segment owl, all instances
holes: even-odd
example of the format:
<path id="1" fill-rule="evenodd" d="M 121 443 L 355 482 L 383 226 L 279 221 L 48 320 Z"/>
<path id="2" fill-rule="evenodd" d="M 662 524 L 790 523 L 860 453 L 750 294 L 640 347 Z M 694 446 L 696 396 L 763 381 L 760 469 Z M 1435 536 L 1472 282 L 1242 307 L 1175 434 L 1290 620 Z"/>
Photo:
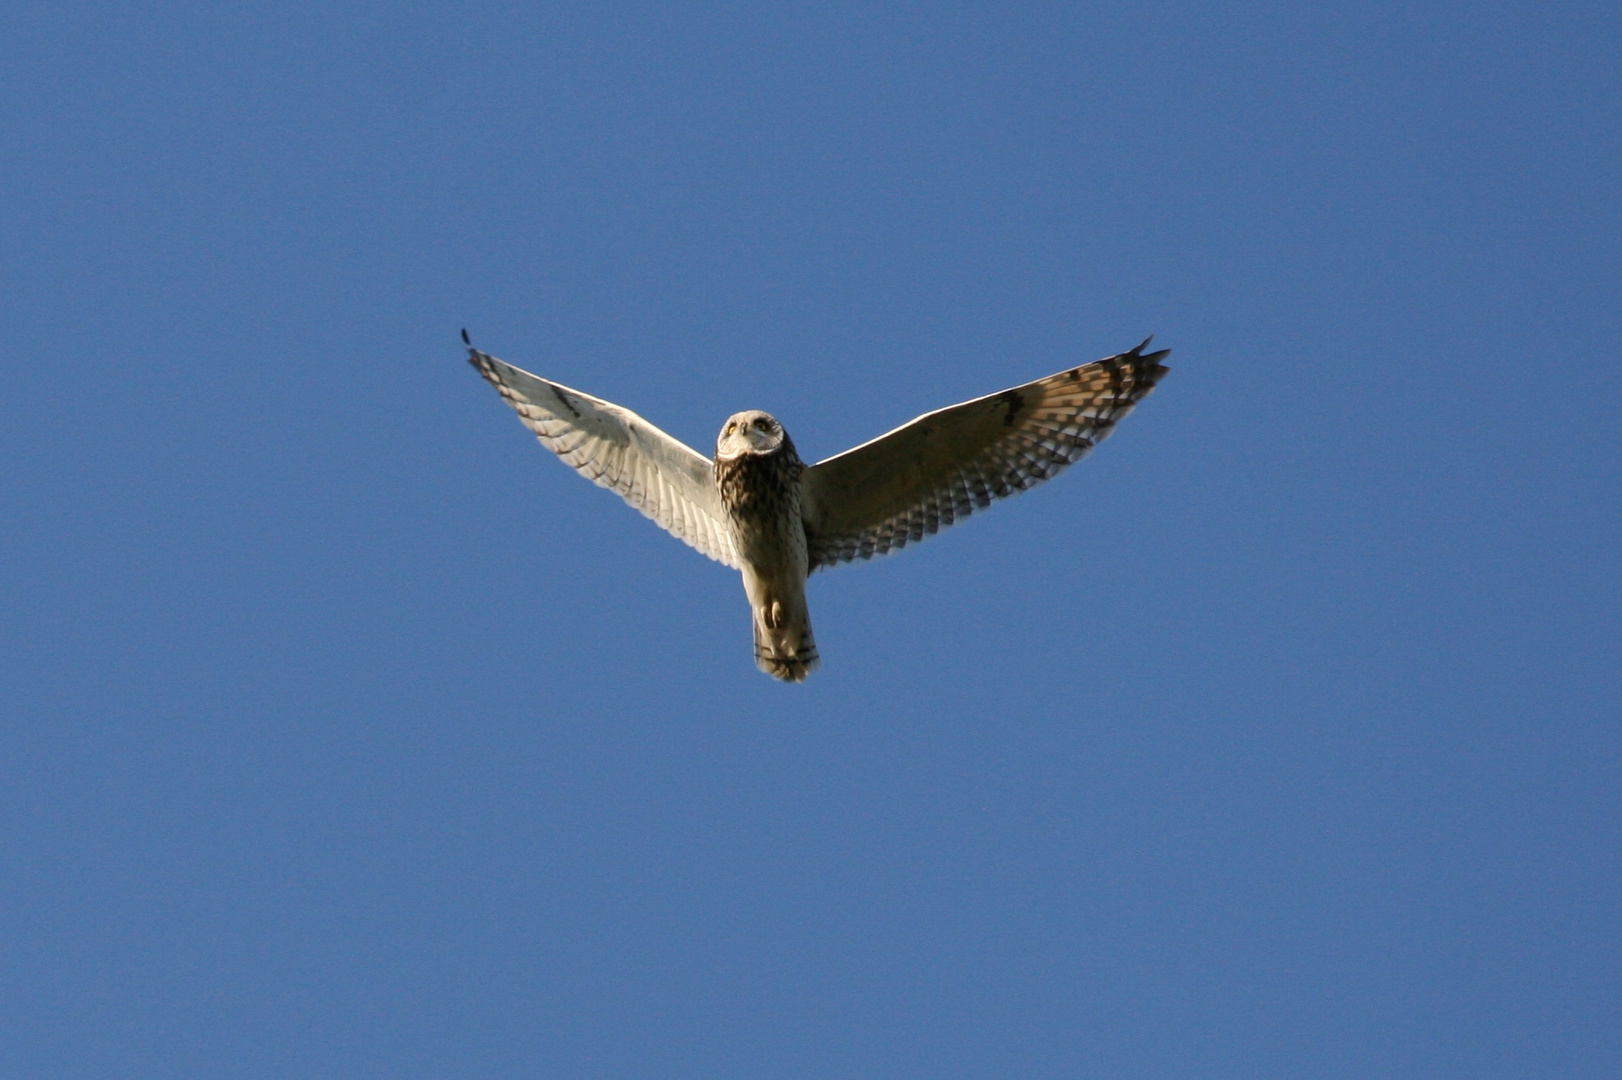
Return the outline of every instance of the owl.
<path id="1" fill-rule="evenodd" d="M 923 415 L 856 448 L 806 466 L 779 420 L 759 410 L 736 413 L 721 428 L 713 458 L 706 458 L 633 412 L 524 371 L 473 348 L 463 332 L 470 362 L 510 405 L 542 444 L 577 472 L 621 495 L 630 505 L 703 554 L 740 571 L 751 612 L 756 665 L 780 681 L 801 682 L 820 665 L 804 589 L 808 574 L 842 563 L 882 555 L 929 536 L 1002 498 L 1044 483 L 1086 455 L 1161 379 L 1169 349 L 1145 354 L 1149 339 L 1130 351 Z"/>

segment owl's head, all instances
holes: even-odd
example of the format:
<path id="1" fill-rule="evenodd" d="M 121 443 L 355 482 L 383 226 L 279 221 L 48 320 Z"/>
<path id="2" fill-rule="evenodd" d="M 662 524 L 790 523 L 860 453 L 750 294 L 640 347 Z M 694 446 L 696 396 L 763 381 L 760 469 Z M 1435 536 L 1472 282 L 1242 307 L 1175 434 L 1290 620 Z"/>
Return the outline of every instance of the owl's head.
<path id="1" fill-rule="evenodd" d="M 718 437 L 716 454 L 719 460 L 729 460 L 748 455 L 764 455 L 773 453 L 783 446 L 787 438 L 783 428 L 776 419 L 763 411 L 751 410 L 734 414 L 725 424 Z"/>

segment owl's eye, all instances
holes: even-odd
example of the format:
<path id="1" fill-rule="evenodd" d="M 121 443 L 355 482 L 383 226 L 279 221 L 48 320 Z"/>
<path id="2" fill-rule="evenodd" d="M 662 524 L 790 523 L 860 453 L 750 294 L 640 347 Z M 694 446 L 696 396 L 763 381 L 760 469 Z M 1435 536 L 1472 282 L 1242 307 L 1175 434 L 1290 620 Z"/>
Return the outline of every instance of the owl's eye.
<path id="1" fill-rule="evenodd" d="M 765 432 L 768 428 L 768 421 L 763 418 L 755 420 L 755 426 L 760 430 Z"/>

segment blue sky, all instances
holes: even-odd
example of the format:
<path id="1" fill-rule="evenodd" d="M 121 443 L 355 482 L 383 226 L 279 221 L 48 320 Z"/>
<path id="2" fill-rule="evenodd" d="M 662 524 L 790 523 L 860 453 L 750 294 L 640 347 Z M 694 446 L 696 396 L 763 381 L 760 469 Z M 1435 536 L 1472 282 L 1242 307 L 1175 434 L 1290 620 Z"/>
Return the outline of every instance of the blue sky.
<path id="1" fill-rule="evenodd" d="M 0 16 L 0 507 L 0 1074 L 35 1077 L 1115 1077 L 1614 1076 L 1622 1069 L 1622 731 L 1618 336 L 1622 336 L 1622 18 L 1613 4 L 1341 5 L 9 5 Z M 809 593 L 824 669 L 797 688 L 754 671 L 741 584 L 548 457 L 463 361 L 460 327 L 500 358 L 623 404 L 705 451 L 728 413 L 768 408 L 814 460 L 926 411 L 1125 349 L 1150 333 L 1173 352 L 1168 379 L 1098 453 L 1054 483 L 891 558 L 816 576 Z"/>

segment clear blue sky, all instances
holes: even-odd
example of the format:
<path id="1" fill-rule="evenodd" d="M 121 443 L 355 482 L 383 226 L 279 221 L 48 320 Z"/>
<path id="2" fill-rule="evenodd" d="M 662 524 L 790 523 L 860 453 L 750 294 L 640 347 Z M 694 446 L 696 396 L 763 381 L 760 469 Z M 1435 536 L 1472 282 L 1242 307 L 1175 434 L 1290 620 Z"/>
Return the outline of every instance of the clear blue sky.
<path id="1" fill-rule="evenodd" d="M 37 1078 L 1606 1077 L 1622 1075 L 1622 435 L 1622 11 L 1616 4 L 124 5 L 21 3 L 0 17 L 0 1076 Z M 729 412 L 770 409 L 811 459 L 835 453 L 919 413 L 1127 348 L 1148 334 L 1173 351 L 1169 378 L 1099 452 L 1055 483 L 892 558 L 818 575 L 809 590 L 824 669 L 799 688 L 755 672 L 741 584 L 545 454 L 462 359 L 460 327 L 491 354 L 628 406 L 706 451 Z"/>

